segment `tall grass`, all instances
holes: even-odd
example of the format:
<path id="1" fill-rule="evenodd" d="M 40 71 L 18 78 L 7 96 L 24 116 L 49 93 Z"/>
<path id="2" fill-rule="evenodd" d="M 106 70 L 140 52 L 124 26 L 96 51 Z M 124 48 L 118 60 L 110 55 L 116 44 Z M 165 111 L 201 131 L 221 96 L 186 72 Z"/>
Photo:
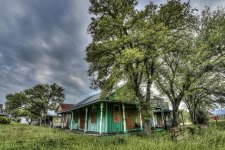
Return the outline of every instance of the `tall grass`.
<path id="1" fill-rule="evenodd" d="M 189 139 L 183 141 L 177 142 L 172 141 L 168 132 L 162 132 L 154 133 L 151 137 L 147 137 L 135 135 L 122 135 L 112 136 L 96 137 L 73 133 L 67 130 L 55 129 L 46 127 L 42 127 L 29 125 L 16 124 L 8 125 L 0 125 L 0 150 L 43 150 L 47 149 L 62 150 L 71 150 L 69 149 L 80 150 L 85 149 L 89 150 L 96 149 L 96 150 L 115 149 L 127 150 L 134 149 L 143 150 L 141 149 L 162 150 L 202 150 L 225 149 L 225 122 L 220 122 L 216 123 L 212 123 L 208 128 L 204 129 L 196 129 L 195 133 L 194 135 L 190 135 Z"/>

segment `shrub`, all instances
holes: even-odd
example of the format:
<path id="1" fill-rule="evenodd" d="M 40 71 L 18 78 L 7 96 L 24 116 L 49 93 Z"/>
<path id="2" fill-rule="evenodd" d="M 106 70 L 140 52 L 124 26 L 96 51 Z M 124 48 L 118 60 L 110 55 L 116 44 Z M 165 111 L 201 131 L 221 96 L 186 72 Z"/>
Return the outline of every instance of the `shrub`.
<path id="1" fill-rule="evenodd" d="M 11 122 L 10 118 L 5 117 L 1 116 L 0 117 L 0 124 L 10 124 L 10 120 Z"/>
<path id="2" fill-rule="evenodd" d="M 20 123 L 21 122 L 21 118 L 17 118 L 15 121 L 15 122 Z"/>
<path id="3" fill-rule="evenodd" d="M 208 124 L 209 122 L 209 118 L 207 112 L 202 110 L 198 110 L 197 115 L 197 123 L 200 124 Z"/>

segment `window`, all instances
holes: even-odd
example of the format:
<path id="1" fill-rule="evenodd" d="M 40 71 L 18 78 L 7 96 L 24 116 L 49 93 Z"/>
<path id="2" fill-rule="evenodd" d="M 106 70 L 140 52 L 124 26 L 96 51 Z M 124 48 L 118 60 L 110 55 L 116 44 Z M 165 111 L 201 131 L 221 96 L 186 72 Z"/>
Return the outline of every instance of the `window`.
<path id="1" fill-rule="evenodd" d="M 97 110 L 95 106 L 92 107 L 91 118 L 91 123 L 97 123 Z"/>
<path id="2" fill-rule="evenodd" d="M 114 105 L 113 110 L 113 122 L 118 123 L 120 123 L 121 119 L 120 106 L 118 105 Z"/>

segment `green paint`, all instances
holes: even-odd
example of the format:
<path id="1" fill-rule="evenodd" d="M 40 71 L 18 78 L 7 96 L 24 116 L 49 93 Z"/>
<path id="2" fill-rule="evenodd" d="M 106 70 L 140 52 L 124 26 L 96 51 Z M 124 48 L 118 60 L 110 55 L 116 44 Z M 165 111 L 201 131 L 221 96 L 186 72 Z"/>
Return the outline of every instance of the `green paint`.
<path id="1" fill-rule="evenodd" d="M 64 114 L 62 114 L 61 118 L 62 116 L 62 128 L 64 128 Z"/>
<path id="2" fill-rule="evenodd" d="M 72 110 L 71 115 L 71 119 L 70 126 L 70 130 L 74 129 L 73 128 L 74 120 L 74 112 Z"/>
<path id="3" fill-rule="evenodd" d="M 106 132 L 108 132 L 108 127 L 107 129 L 108 125 L 108 103 L 107 102 L 105 103 L 106 107 L 105 118 L 106 118 L 105 123 L 105 128 L 106 126 L 105 131 Z"/>
<path id="4" fill-rule="evenodd" d="M 125 129 L 124 126 L 125 124 L 126 126 L 125 118 L 123 118 L 123 108 L 122 104 L 117 103 L 103 102 L 99 103 L 98 103 L 90 105 L 87 108 L 86 106 L 87 110 L 86 131 L 99 132 L 104 133 L 123 132 L 138 130 L 141 130 L 141 128 L 137 129 L 127 130 L 125 125 Z M 81 130 L 80 127 L 80 113 L 76 113 L 73 111 L 71 115 L 73 116 L 72 119 L 73 119 L 71 122 L 71 128 Z M 113 119 L 113 107 L 116 106 L 114 105 L 119 106 L 120 112 L 120 122 L 114 122 Z M 97 113 L 97 122 L 95 123 L 91 123 L 91 119 L 92 109 L 94 107 L 96 107 Z M 76 123 L 75 124 L 74 117 L 75 114 L 78 114 L 78 122 Z M 102 122 L 101 127 L 100 129 L 101 115 L 101 103 L 102 103 Z M 139 110 L 137 110 L 135 118 L 142 117 L 140 116 L 141 114 L 137 111 Z M 84 108 L 82 108 L 74 111 L 79 111 Z M 126 107 L 125 103 L 124 105 L 124 109 Z"/>
<path id="5" fill-rule="evenodd" d="M 141 130 L 143 130 L 142 117 L 141 111 L 140 113 L 140 126 Z"/>
<path id="6" fill-rule="evenodd" d="M 102 125 L 103 121 L 102 123 L 103 117 L 103 102 L 101 102 L 100 111 L 100 127 L 99 132 L 101 135 L 102 131 Z"/>
<path id="7" fill-rule="evenodd" d="M 123 128 L 122 117 L 121 108 L 121 104 L 109 103 L 108 104 L 108 124 L 107 129 L 108 133 L 115 132 L 123 132 Z M 119 105 L 120 109 L 120 122 L 117 122 L 119 123 L 113 121 L 113 109 L 114 105 Z"/>

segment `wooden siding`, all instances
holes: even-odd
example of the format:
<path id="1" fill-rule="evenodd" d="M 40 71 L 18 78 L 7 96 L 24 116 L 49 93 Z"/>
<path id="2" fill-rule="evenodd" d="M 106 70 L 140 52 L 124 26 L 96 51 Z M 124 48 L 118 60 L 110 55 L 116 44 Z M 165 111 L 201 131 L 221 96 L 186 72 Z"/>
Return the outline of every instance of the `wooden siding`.
<path id="1" fill-rule="evenodd" d="M 108 132 L 122 132 L 123 130 L 122 115 L 122 106 L 121 104 L 109 103 L 108 104 L 108 126 L 107 128 Z M 119 115 L 116 117 L 120 117 L 121 118 L 119 121 L 119 119 L 115 121 L 113 118 L 113 113 Z M 113 109 L 116 105 L 116 107 L 119 106 L 119 111 L 117 110 L 113 110 Z"/>
<path id="2" fill-rule="evenodd" d="M 104 102 L 103 105 L 102 124 L 101 130 L 103 134 L 104 133 L 122 132 L 124 131 L 123 126 L 122 106 L 122 104 L 116 103 Z M 87 131 L 100 132 L 100 116 L 101 112 L 100 103 L 96 103 L 88 106 L 88 113 L 87 118 L 88 116 L 87 123 Z M 127 109 L 125 105 L 125 112 L 127 125 L 126 126 L 128 131 L 136 129 L 141 129 L 139 128 L 135 128 L 135 123 L 136 123 L 140 122 L 139 115 L 140 117 L 139 113 L 135 107 L 127 107 Z M 72 120 L 71 125 L 72 129 L 84 130 L 85 118 L 85 108 L 81 108 L 83 109 L 75 110 L 73 111 L 73 115 L 74 119 Z M 92 122 L 94 121 L 91 119 L 95 118 L 91 115 L 95 114 L 92 112 L 93 108 L 96 108 L 96 122 Z M 76 124 L 75 121 L 76 117 L 78 117 L 78 121 Z M 75 113 L 76 110 L 79 113 Z"/>
<path id="3" fill-rule="evenodd" d="M 85 125 L 85 113 L 86 115 L 85 109 L 81 109 L 83 110 L 80 110 L 80 127 L 78 128 L 83 129 L 84 129 Z"/>

